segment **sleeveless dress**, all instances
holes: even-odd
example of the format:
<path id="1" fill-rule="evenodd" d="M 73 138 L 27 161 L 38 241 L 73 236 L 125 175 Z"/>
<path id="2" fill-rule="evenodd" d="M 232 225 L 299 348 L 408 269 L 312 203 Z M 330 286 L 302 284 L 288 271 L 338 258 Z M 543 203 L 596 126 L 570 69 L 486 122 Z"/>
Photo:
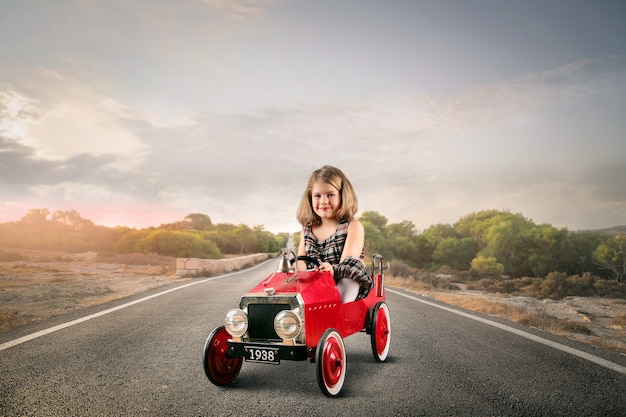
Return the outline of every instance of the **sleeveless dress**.
<path id="1" fill-rule="evenodd" d="M 303 226 L 304 236 L 304 245 L 307 256 L 317 259 L 321 262 L 327 262 L 334 266 L 334 281 L 337 282 L 343 278 L 348 278 L 353 280 L 360 284 L 359 294 L 355 300 L 358 300 L 366 297 L 372 285 L 372 280 L 363 262 L 365 255 L 364 247 L 359 258 L 351 256 L 340 262 L 342 252 L 347 238 L 349 220 L 342 220 L 333 234 L 320 242 L 313 234 L 311 226 Z"/>

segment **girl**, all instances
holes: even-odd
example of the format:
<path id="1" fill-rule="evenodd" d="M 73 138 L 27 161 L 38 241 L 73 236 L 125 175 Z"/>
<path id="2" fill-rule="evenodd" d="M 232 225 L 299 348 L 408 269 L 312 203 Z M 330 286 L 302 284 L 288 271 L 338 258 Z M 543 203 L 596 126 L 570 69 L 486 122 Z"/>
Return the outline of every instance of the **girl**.
<path id="1" fill-rule="evenodd" d="M 333 277 L 344 303 L 364 298 L 372 287 L 372 282 L 364 264 L 364 227 L 354 216 L 358 209 L 358 200 L 350 182 L 340 169 L 330 166 L 324 166 L 311 174 L 297 212 L 298 221 L 303 226 L 298 249 L 298 256 L 305 255 L 319 260 L 321 264 L 317 269 L 322 272 L 329 271 Z"/>

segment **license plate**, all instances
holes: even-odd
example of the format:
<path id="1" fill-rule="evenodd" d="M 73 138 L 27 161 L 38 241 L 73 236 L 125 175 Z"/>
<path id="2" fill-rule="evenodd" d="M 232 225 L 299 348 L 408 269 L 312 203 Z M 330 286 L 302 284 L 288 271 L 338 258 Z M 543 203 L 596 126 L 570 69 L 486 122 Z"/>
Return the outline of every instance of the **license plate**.
<path id="1" fill-rule="evenodd" d="M 253 362 L 275 364 L 280 364 L 279 348 L 273 348 L 261 347 L 245 346 L 245 360 L 249 362 Z"/>

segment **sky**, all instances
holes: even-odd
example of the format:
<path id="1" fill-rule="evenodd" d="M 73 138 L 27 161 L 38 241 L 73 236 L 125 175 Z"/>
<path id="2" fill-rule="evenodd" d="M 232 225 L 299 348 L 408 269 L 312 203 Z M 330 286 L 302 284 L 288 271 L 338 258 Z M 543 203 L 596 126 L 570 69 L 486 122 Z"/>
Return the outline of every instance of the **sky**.
<path id="1" fill-rule="evenodd" d="M 1 0 L 0 5 L 0 223 L 19 220 L 32 209 L 72 210 L 99 225 L 141 228 L 179 221 L 191 213 L 207 214 L 213 222 L 261 226 L 274 233 L 299 231 L 295 213 L 311 171 L 327 164 L 340 168 L 352 182 L 359 200 L 359 212 L 376 211 L 392 223 L 411 221 L 419 232 L 435 224 L 452 224 L 471 213 L 492 209 L 520 213 L 536 223 L 577 230 L 626 225 L 626 1 L 620 0 L 219 0 Z"/>

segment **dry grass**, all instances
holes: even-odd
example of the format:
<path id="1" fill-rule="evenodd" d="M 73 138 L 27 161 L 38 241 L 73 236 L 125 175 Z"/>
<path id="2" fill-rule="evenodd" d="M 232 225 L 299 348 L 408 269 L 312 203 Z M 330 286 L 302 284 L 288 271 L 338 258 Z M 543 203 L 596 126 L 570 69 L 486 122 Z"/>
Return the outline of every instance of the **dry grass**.
<path id="1" fill-rule="evenodd" d="M 618 316 L 613 318 L 613 323 L 611 323 L 615 326 L 617 326 L 621 327 L 626 326 L 626 315 L 621 315 L 623 316 Z"/>
<path id="2" fill-rule="evenodd" d="M 557 318 L 549 315 L 544 312 L 536 312 L 532 311 L 527 308 L 497 301 L 488 301 L 482 298 L 478 298 L 445 293 L 436 293 L 432 296 L 437 300 L 449 304 L 458 306 L 465 309 L 505 318 L 513 322 L 548 331 L 552 333 L 566 336 L 572 333 L 591 334 L 591 330 L 587 326 L 571 321 Z"/>
<path id="3" fill-rule="evenodd" d="M 610 339 L 594 336 L 590 336 L 587 340 L 588 343 L 597 347 L 604 350 L 607 350 L 622 353 L 620 354 L 626 355 L 626 351 L 623 346 L 623 344 L 618 341 Z"/>
<path id="4" fill-rule="evenodd" d="M 507 295 L 492 294 L 476 291 L 449 291 L 434 287 L 428 283 L 410 278 L 400 278 L 386 275 L 385 280 L 386 285 L 407 289 L 450 305 L 454 305 L 464 309 L 503 318 L 523 325 L 537 328 L 596 346 L 602 349 L 614 351 L 626 355 L 626 315 L 611 316 L 610 314 L 599 314 L 597 317 L 583 309 L 572 309 L 570 304 L 554 302 L 550 303 L 551 311 L 558 308 L 564 312 L 573 316 L 576 321 L 553 316 L 546 311 L 545 305 L 535 299 L 533 303 L 521 303 Z M 612 311 L 610 306 L 606 312 Z M 605 304 L 601 302 L 595 304 Z"/>
<path id="5" fill-rule="evenodd" d="M 87 253 L 77 254 L 65 254 L 42 251 L 24 250 L 5 251 L 4 261 L 0 261 L 0 332 L 7 331 L 17 327 L 36 322 L 72 311 L 118 299 L 143 291 L 183 279 L 175 276 L 176 258 L 141 254 L 123 255 Z"/>
<path id="6" fill-rule="evenodd" d="M 161 266 L 168 269 L 172 267 L 175 268 L 176 264 L 176 257 L 165 256 L 156 254 L 142 254 L 140 253 L 124 254 L 98 253 L 93 259 L 98 262 L 115 264 L 136 265 Z"/>
<path id="7" fill-rule="evenodd" d="M 17 264 L 0 264 L 0 277 L 4 276 L 8 276 L 24 274 L 56 273 L 60 272 L 59 268 L 55 268 L 47 266 L 36 265 L 23 263 Z"/>
<path id="8" fill-rule="evenodd" d="M 414 291 L 429 291 L 434 290 L 432 286 L 425 282 L 416 280 L 412 277 L 406 278 L 396 277 L 386 274 L 384 280 L 385 278 L 385 285 L 403 288 Z"/>

